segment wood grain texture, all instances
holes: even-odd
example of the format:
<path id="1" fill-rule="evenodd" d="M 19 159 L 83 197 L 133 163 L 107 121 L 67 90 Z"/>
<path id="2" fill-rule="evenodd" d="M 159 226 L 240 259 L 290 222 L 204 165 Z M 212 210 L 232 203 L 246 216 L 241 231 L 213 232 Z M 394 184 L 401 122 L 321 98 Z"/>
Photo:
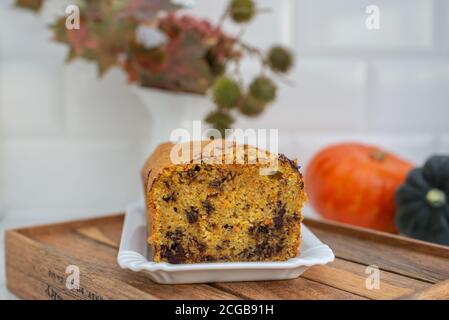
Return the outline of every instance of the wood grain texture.
<path id="1" fill-rule="evenodd" d="M 449 280 L 446 280 L 446 281 L 436 284 L 428 288 L 421 291 L 414 293 L 400 298 L 404 299 L 408 299 L 431 300 L 449 300 Z"/>
<path id="2" fill-rule="evenodd" d="M 444 246 L 436 245 L 380 232 L 370 231 L 360 228 L 347 227 L 340 224 L 327 222 L 325 223 L 308 219 L 305 223 L 315 234 L 321 240 L 326 243 L 333 249 L 336 256 L 345 260 L 351 261 L 366 265 L 375 265 L 383 270 L 409 277 L 432 283 L 443 281 L 449 278 L 449 248 Z"/>
<path id="3" fill-rule="evenodd" d="M 274 281 L 248 282 L 241 282 L 219 283 L 213 285 L 216 287 L 237 294 L 248 299 L 262 299 L 285 300 L 290 299 L 313 300 L 327 300 L 336 299 L 340 300 L 344 299 L 359 300 L 366 299 L 359 295 L 345 291 L 345 290 L 328 286 L 324 284 L 299 277 L 299 278 L 290 280 Z"/>
<path id="4" fill-rule="evenodd" d="M 43 287 L 36 284 L 42 282 L 47 284 L 56 291 L 64 293 L 65 297 L 80 299 L 239 299 L 239 297 L 205 284 L 195 285 L 177 285 L 169 286 L 155 284 L 143 274 L 123 270 L 116 264 L 117 249 L 85 237 L 74 232 L 40 232 L 35 234 L 36 239 L 30 239 L 19 233 L 8 231 L 6 237 L 7 287 L 21 298 L 44 298 L 48 296 Z M 80 269 L 80 279 L 82 291 L 78 292 L 67 289 L 65 285 L 66 274 L 65 270 L 68 265 L 77 265 Z M 20 277 L 15 276 L 18 272 L 36 281 L 22 281 Z M 34 288 L 26 288 L 31 284 L 35 286 Z M 38 287 L 39 293 L 35 292 Z"/>
<path id="5" fill-rule="evenodd" d="M 304 273 L 302 277 L 311 280 L 333 287 L 336 287 L 349 292 L 371 299 L 395 299 L 407 294 L 411 294 L 417 290 L 421 290 L 430 286 L 430 284 L 425 282 L 380 270 L 380 289 L 368 289 L 366 285 L 367 274 L 365 272 L 367 266 L 343 260 L 337 258 L 334 262 L 324 266 L 318 266 L 309 269 Z"/>
<path id="6" fill-rule="evenodd" d="M 144 274 L 120 269 L 116 262 L 123 220 L 123 214 L 101 218 L 7 231 L 5 240 L 6 244 L 7 284 L 9 289 L 19 297 L 30 299 L 398 299 L 449 299 L 449 248 L 362 229 L 349 227 L 333 223 L 305 220 L 305 224 L 336 253 L 337 259 L 331 264 L 309 268 L 301 277 L 294 280 L 180 285 L 159 285 L 148 279 Z M 78 265 L 81 272 L 81 290 L 67 290 L 65 284 L 66 274 L 64 269 L 69 265 Z M 371 290 L 366 287 L 366 266 L 377 265 L 380 269 L 380 288 Z"/>

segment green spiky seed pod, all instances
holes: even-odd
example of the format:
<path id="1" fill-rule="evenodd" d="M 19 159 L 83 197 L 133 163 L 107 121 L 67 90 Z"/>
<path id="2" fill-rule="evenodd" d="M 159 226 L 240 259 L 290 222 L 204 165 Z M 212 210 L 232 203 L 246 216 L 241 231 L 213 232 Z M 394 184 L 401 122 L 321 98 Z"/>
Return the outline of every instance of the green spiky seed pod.
<path id="1" fill-rule="evenodd" d="M 247 116 L 256 116 L 260 114 L 265 110 L 266 104 L 265 102 L 258 99 L 251 95 L 247 95 L 242 101 L 239 107 L 239 109 L 241 113 Z"/>
<path id="2" fill-rule="evenodd" d="M 276 96 L 277 87 L 276 86 L 269 78 L 262 76 L 258 76 L 260 77 L 255 78 L 251 84 L 250 87 L 250 92 L 253 97 L 264 102 L 270 102 L 274 100 Z"/>
<path id="3" fill-rule="evenodd" d="M 230 128 L 234 121 L 233 117 L 227 113 L 220 110 L 216 111 L 214 111 L 208 114 L 205 120 L 206 122 L 210 124 L 216 129 L 220 131 L 223 138 L 225 135 L 225 129 L 226 129 Z"/>
<path id="4" fill-rule="evenodd" d="M 272 70 L 282 72 L 287 72 L 291 67 L 293 63 L 293 58 L 292 54 L 289 50 L 279 46 L 278 46 L 271 48 L 268 54 L 268 62 Z"/>
<path id="5" fill-rule="evenodd" d="M 241 96 L 241 92 L 240 87 L 237 82 L 225 76 L 221 76 L 214 82 L 212 90 L 213 94 L 213 98 L 216 104 L 221 108 L 228 109 L 236 107 Z"/>
<path id="6" fill-rule="evenodd" d="M 233 21 L 237 23 L 245 23 L 251 20 L 255 13 L 255 5 L 253 0 L 232 0 L 230 4 L 229 11 L 230 9 L 230 15 Z"/>

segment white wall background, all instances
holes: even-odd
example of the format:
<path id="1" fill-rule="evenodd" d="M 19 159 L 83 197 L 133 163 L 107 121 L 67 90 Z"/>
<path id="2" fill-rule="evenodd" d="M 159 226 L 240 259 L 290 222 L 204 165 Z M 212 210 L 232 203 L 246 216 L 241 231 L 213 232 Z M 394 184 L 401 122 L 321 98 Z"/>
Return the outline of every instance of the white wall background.
<path id="1" fill-rule="evenodd" d="M 273 8 L 271 13 L 260 15 L 247 31 L 246 39 L 256 45 L 264 47 L 280 42 L 292 46 L 296 54 L 297 64 L 289 78 L 296 82 L 294 87 L 283 86 L 276 103 L 262 116 L 254 120 L 241 120 L 239 126 L 279 128 L 281 132 L 281 150 L 305 164 L 319 148 L 331 142 L 357 140 L 379 144 L 418 164 L 434 152 L 449 152 L 449 0 L 258 0 L 261 6 Z M 150 132 L 151 122 L 139 100 L 126 84 L 125 76 L 118 70 L 110 71 L 103 80 L 97 79 L 95 66 L 80 61 L 67 65 L 63 64 L 67 48 L 49 41 L 52 33 L 45 27 L 55 10 L 45 9 L 41 17 L 11 7 L 12 0 L 0 0 L 0 224 L 7 225 L 27 224 L 103 214 L 125 209 L 126 205 L 141 196 L 139 173 L 142 162 L 141 143 Z M 217 21 L 226 0 L 199 0 L 193 12 Z M 371 4 L 379 5 L 381 12 L 381 30 L 371 32 L 365 28 L 365 7 Z"/>
<path id="2" fill-rule="evenodd" d="M 289 77 L 296 84 L 292 87 L 282 85 L 277 102 L 260 118 L 239 120 L 239 126 L 278 128 L 282 131 L 281 151 L 298 158 L 305 165 L 316 150 L 332 141 L 359 140 L 380 144 L 419 164 L 432 153 L 449 151 L 449 1 L 439 0 L 258 0 L 260 6 L 271 8 L 271 12 L 259 15 L 246 31 L 246 39 L 255 45 L 266 47 L 279 42 L 294 47 L 297 63 Z M 120 70 L 112 70 L 101 80 L 97 79 L 95 66 L 79 61 L 64 66 L 66 47 L 49 41 L 52 33 L 45 27 L 57 10 L 56 0 L 39 17 L 25 11 L 11 8 L 12 0 L 1 0 L 0 5 L 0 149 L 1 212 L 18 220 L 61 219 L 120 210 L 140 196 L 139 171 L 142 160 L 140 141 L 146 140 L 151 131 L 151 121 Z M 217 21 L 226 1 L 197 0 L 192 12 Z M 371 4 L 379 5 L 381 16 L 381 30 L 371 32 L 365 28 L 366 6 Z"/>

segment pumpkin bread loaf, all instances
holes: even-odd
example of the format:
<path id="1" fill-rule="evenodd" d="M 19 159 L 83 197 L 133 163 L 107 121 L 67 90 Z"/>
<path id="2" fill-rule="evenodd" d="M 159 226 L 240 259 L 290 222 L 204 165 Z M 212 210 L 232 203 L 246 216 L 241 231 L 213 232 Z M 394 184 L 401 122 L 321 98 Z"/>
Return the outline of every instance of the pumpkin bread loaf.
<path id="1" fill-rule="evenodd" d="M 279 261 L 286 260 L 297 255 L 300 242 L 301 208 L 306 199 L 303 180 L 296 164 L 282 155 L 276 156 L 277 162 L 276 171 L 264 176 L 260 170 L 268 165 L 259 160 L 250 162 L 251 151 L 262 152 L 266 157 L 275 155 L 246 145 L 240 146 L 219 140 L 188 143 L 191 153 L 182 163 L 172 163 L 170 155 L 175 145 L 171 143 L 161 144 L 148 159 L 142 171 L 147 211 L 149 242 L 153 249 L 153 258 L 154 262 L 191 263 L 227 261 Z M 214 150 L 226 150 L 223 154 L 213 155 L 203 152 L 212 142 Z M 233 163 L 221 161 L 230 150 L 235 152 Z M 244 163 L 238 162 L 238 146 L 243 150 Z M 199 150 L 195 152 L 193 144 L 199 144 Z"/>

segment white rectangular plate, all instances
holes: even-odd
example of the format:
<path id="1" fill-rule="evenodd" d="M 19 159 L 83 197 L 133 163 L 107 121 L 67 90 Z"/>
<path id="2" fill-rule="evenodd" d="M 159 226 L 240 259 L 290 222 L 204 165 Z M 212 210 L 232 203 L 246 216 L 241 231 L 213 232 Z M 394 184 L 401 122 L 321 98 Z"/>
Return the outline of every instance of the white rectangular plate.
<path id="1" fill-rule="evenodd" d="M 309 267 L 315 265 L 321 265 L 334 261 L 334 255 L 331 249 L 320 241 L 308 228 L 302 225 L 302 241 L 299 255 L 286 261 L 280 262 L 235 262 L 213 263 L 182 264 L 156 263 L 152 261 L 152 254 L 150 246 L 146 242 L 147 236 L 145 206 L 141 203 L 134 203 L 127 208 L 125 218 L 117 261 L 121 268 L 145 273 L 155 282 L 163 284 L 198 283 L 246 281 L 291 279 L 298 277 Z"/>

